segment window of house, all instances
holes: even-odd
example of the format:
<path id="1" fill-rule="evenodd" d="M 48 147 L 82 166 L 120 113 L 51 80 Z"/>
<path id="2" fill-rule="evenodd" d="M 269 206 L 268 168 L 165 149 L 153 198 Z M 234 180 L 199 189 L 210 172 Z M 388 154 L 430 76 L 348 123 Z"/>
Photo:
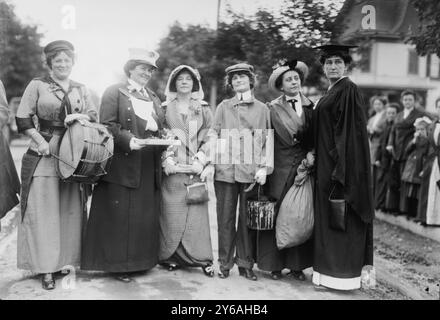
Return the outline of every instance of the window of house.
<path id="1" fill-rule="evenodd" d="M 418 63 L 419 58 L 417 53 L 416 50 L 412 49 L 410 49 L 409 52 L 409 59 L 408 70 L 408 74 L 418 75 L 419 67 Z"/>
<path id="2" fill-rule="evenodd" d="M 435 54 L 431 54 L 433 55 L 428 55 L 428 75 L 429 77 L 439 79 L 440 77 L 440 61 L 439 57 Z"/>

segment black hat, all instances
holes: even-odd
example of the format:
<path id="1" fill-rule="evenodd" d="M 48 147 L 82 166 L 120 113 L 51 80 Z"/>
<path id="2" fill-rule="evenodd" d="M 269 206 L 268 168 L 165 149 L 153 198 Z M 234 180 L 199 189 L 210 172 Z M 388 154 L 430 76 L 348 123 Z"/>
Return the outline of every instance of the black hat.
<path id="1" fill-rule="evenodd" d="M 320 46 L 312 48 L 315 49 L 319 49 L 323 51 L 324 53 L 329 54 L 340 52 L 349 53 L 349 49 L 353 48 L 357 48 L 359 46 L 354 45 L 334 44 L 328 44 Z"/>
<path id="2" fill-rule="evenodd" d="M 74 47 L 73 44 L 65 40 L 56 40 L 46 45 L 43 50 L 46 55 L 51 52 L 62 50 L 67 50 L 74 51 Z"/>

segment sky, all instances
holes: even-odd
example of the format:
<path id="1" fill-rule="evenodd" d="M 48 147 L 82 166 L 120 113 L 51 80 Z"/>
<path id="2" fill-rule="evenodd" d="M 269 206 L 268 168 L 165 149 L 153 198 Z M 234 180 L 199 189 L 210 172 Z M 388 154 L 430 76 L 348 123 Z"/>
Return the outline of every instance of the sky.
<path id="1" fill-rule="evenodd" d="M 76 61 L 71 78 L 85 84 L 100 95 L 110 85 L 116 82 L 122 73 L 122 68 L 128 57 L 128 47 L 138 47 L 156 49 L 160 40 L 166 36 L 169 27 L 176 21 L 186 24 L 206 24 L 211 27 L 216 27 L 217 7 L 218 0 L 41 0 L 7 0 L 14 5 L 16 14 L 23 23 L 38 25 L 39 29 L 44 35 L 42 46 L 54 40 L 62 39 L 70 41 L 75 45 Z M 280 6 L 283 0 L 222 0 L 220 15 L 228 3 L 235 11 L 251 14 L 259 7 L 270 8 L 275 8 Z"/>

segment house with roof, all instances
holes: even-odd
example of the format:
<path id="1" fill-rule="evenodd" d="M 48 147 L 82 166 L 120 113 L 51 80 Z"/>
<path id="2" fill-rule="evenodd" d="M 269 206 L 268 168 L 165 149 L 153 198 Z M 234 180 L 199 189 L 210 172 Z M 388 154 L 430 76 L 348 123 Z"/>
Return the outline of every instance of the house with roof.
<path id="1" fill-rule="evenodd" d="M 424 56 L 418 56 L 414 45 L 405 43 L 406 36 L 413 31 L 417 31 L 419 22 L 417 13 L 410 0 L 346 0 L 335 22 L 344 27 L 336 40 L 343 43 L 369 43 L 361 49 L 358 54 L 354 54 L 354 61 L 358 60 L 358 66 L 352 71 L 351 78 L 362 90 L 365 97 L 370 97 L 375 94 L 384 94 L 392 101 L 398 102 L 400 96 L 400 92 L 405 89 L 411 89 L 417 92 L 420 97 L 420 105 L 428 111 L 434 111 L 435 100 L 440 96 L 440 58 L 435 54 Z"/>

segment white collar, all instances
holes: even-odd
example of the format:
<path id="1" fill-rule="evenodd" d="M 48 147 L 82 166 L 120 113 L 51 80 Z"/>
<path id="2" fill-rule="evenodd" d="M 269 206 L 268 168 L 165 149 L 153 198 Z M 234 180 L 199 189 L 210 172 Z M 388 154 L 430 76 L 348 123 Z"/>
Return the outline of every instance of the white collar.
<path id="1" fill-rule="evenodd" d="M 241 93 L 239 91 L 237 94 L 237 99 L 240 100 L 247 101 L 252 99 L 252 94 L 251 90 L 246 91 Z"/>
<path id="2" fill-rule="evenodd" d="M 141 93 L 143 88 L 146 92 L 146 89 L 135 81 L 129 78 L 128 81 L 129 84 L 137 91 Z"/>
<path id="3" fill-rule="evenodd" d="M 293 96 L 291 96 L 285 95 L 286 101 L 296 100 L 297 102 L 300 101 L 301 101 L 300 94 L 298 93 L 297 95 Z"/>

